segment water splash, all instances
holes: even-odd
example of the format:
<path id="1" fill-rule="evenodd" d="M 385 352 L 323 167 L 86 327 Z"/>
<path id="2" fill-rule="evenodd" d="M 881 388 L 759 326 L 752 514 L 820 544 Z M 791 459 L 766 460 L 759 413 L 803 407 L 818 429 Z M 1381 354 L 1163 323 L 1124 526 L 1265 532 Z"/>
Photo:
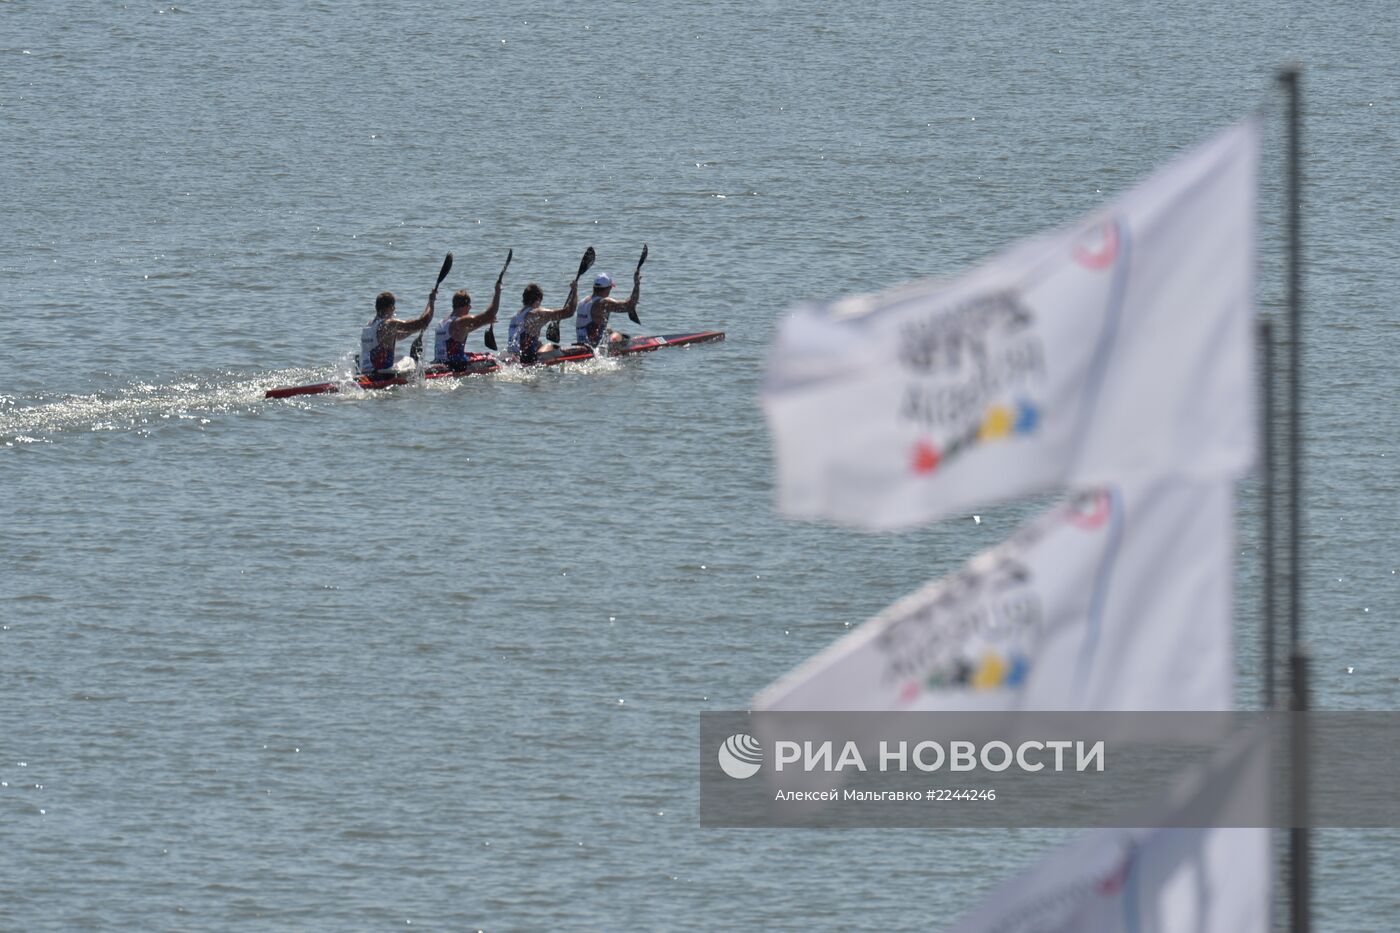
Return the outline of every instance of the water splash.
<path id="1" fill-rule="evenodd" d="M 334 365 L 277 370 L 249 378 L 248 374 L 227 372 L 187 378 L 165 384 L 135 383 L 115 391 L 73 395 L 0 396 L 0 442 L 6 447 L 52 442 L 55 434 L 130 430 L 142 432 L 167 421 L 190 421 L 202 426 L 211 422 L 211 415 L 248 413 L 270 403 L 263 396 L 268 388 L 324 381 L 342 382 L 339 395 L 317 396 L 317 404 L 333 399 L 358 400 L 383 394 L 358 389 L 352 380 L 349 362 L 341 361 Z M 523 384 L 561 375 L 602 375 L 618 371 L 624 363 L 621 359 L 598 358 L 560 366 L 535 368 L 507 365 L 495 373 L 461 379 L 436 380 L 400 387 L 396 390 L 458 391 L 482 378 Z M 306 399 L 271 401 L 280 406 L 314 404 Z"/>
<path id="2" fill-rule="evenodd" d="M 249 378 L 246 374 L 226 373 L 192 377 L 166 384 L 135 383 L 115 391 L 76 395 L 16 397 L 10 395 L 0 400 L 0 439 L 6 447 L 51 441 L 54 435 L 79 431 L 105 431 L 138 430 L 169 421 L 189 421 L 207 425 L 210 415 L 254 410 L 264 404 L 263 395 L 267 388 L 292 382 L 333 379 L 336 372 L 324 367 L 287 369 Z"/>

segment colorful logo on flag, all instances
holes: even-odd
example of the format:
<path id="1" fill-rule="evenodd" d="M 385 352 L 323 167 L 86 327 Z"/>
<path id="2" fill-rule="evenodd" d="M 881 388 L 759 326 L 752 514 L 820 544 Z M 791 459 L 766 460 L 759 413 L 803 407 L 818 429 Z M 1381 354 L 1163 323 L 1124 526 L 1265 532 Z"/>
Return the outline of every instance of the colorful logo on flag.
<path id="1" fill-rule="evenodd" d="M 1107 490 L 1096 490 L 1083 493 L 1075 497 L 1068 505 L 1068 521 L 1075 526 L 1086 531 L 1098 530 L 1111 517 L 1112 507 L 1112 496 Z"/>
<path id="2" fill-rule="evenodd" d="M 922 682 L 912 681 L 906 685 L 900 696 L 907 704 L 924 691 L 953 690 L 961 689 L 977 691 L 987 691 L 1004 688 L 1013 688 L 1024 684 L 1030 669 L 1029 659 L 1019 651 L 1008 653 L 988 650 L 973 657 L 960 657 L 948 662 L 941 663 L 930 670 Z"/>
<path id="3" fill-rule="evenodd" d="M 1027 646 L 1033 644 L 1045 612 L 1026 563 L 1013 557 L 1004 554 L 993 559 L 975 561 L 945 582 L 938 593 L 918 610 L 891 620 L 875 642 L 885 659 L 885 682 L 902 684 L 898 693 L 902 702 L 910 703 L 924 691 L 952 690 L 989 691 L 1019 687 L 1025 682 L 1031 668 Z"/>
<path id="4" fill-rule="evenodd" d="M 975 446 L 1033 435 L 1040 421 L 1040 405 L 1032 399 L 1031 388 L 1045 377 L 1044 347 L 1032 312 L 1015 290 L 982 295 L 962 304 L 944 308 L 903 328 L 899 361 L 908 376 L 898 414 L 901 421 L 916 426 L 919 436 L 910 453 L 910 467 L 915 475 L 929 475 Z"/>
<path id="5" fill-rule="evenodd" d="M 1074 260 L 1083 267 L 1093 270 L 1102 270 L 1111 267 L 1117 258 L 1119 247 L 1119 231 L 1117 222 L 1109 221 L 1098 225 L 1087 231 L 1075 245 L 1073 251 Z"/>
<path id="6" fill-rule="evenodd" d="M 911 467 L 916 474 L 931 474 L 941 465 L 976 445 L 1028 435 L 1034 432 L 1039 420 L 1039 410 L 1030 399 L 1021 397 L 1011 405 L 998 404 L 990 406 L 974 426 L 941 448 L 931 439 L 922 439 L 916 442 L 913 449 Z"/>

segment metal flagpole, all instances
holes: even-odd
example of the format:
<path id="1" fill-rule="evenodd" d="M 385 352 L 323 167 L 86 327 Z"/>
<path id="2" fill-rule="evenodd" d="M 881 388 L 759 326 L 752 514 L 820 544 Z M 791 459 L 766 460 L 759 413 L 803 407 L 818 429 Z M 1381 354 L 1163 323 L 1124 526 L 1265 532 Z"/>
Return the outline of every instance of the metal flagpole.
<path id="1" fill-rule="evenodd" d="M 1261 415 L 1261 480 L 1263 500 L 1262 532 L 1263 608 L 1261 633 L 1263 660 L 1263 710 L 1276 711 L 1277 630 L 1276 619 L 1276 538 L 1275 439 L 1274 435 L 1275 397 L 1273 323 L 1268 317 L 1260 317 L 1257 322 L 1257 337 L 1259 352 Z M 1284 867 L 1275 850 L 1271 848 L 1273 868 L 1277 871 Z M 1276 900 L 1271 898 L 1269 929 L 1275 929 L 1273 919 Z"/>
<path id="2" fill-rule="evenodd" d="M 1288 96 L 1287 127 L 1287 216 L 1288 255 L 1287 264 L 1289 335 L 1289 463 L 1288 508 L 1289 518 L 1288 599 L 1291 688 L 1292 827 L 1290 831 L 1292 930 L 1296 933 L 1309 933 L 1311 927 L 1310 872 L 1310 832 L 1308 828 L 1308 792 L 1307 731 L 1303 716 L 1308 707 L 1308 663 L 1301 641 L 1301 532 L 1302 437 L 1301 428 L 1302 338 L 1301 323 L 1301 102 L 1299 69 L 1289 66 L 1278 76 Z"/>
<path id="3" fill-rule="evenodd" d="M 1274 355 L 1272 322 L 1266 318 L 1260 318 L 1257 329 L 1260 353 L 1262 426 L 1261 477 L 1264 500 L 1263 505 L 1262 553 L 1263 573 L 1263 624 L 1262 628 L 1263 674 L 1263 709 L 1274 710 L 1276 701 L 1276 548 L 1274 433 L 1275 402 L 1274 395 Z"/>

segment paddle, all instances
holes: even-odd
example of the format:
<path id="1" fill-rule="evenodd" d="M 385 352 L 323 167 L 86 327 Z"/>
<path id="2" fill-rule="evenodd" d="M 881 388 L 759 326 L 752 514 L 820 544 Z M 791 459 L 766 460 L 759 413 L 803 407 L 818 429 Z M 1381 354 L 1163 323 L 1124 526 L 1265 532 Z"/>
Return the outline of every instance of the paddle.
<path id="1" fill-rule="evenodd" d="M 648 255 L 648 246 L 644 243 L 640 257 L 637 263 L 634 275 L 639 272 L 646 260 Z M 628 316 L 633 323 L 640 324 L 640 320 L 634 307 L 629 309 Z"/>
<path id="2" fill-rule="evenodd" d="M 573 282 L 577 283 L 578 279 L 582 277 L 592 265 L 596 257 L 595 249 L 591 246 L 586 249 Z M 546 339 L 556 345 L 560 343 L 559 323 L 555 320 L 549 326 L 546 332 Z"/>
<path id="3" fill-rule="evenodd" d="M 497 343 L 494 334 L 494 322 L 488 326 L 484 339 L 486 347 L 491 350 L 497 350 Z M 513 249 L 509 249 L 507 258 L 496 283 L 498 289 L 501 285 L 505 273 L 508 268 L 513 257 Z"/>
<path id="4" fill-rule="evenodd" d="M 453 263 L 453 255 L 449 251 L 446 255 L 433 289 L 434 294 L 450 271 Z M 423 335 L 426 330 L 426 325 L 418 334 L 410 349 L 410 356 L 417 365 L 422 354 Z"/>

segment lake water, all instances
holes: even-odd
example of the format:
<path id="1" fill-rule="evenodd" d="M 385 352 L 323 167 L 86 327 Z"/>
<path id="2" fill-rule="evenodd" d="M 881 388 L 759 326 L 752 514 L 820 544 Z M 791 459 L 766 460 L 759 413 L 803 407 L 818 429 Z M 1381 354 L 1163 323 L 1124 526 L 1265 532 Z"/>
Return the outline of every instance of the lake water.
<path id="1" fill-rule="evenodd" d="M 778 518 L 757 387 L 772 326 L 791 302 L 953 272 L 1021 235 L 1076 219 L 1188 144 L 1259 106 L 1270 110 L 1261 202 L 1260 308 L 1281 308 L 1281 101 L 1271 77 L 1289 59 L 1307 65 L 1307 618 L 1319 706 L 1390 709 L 1400 700 L 1400 417 L 1395 296 L 1400 290 L 1400 24 L 1390 3 L 867 3 L 807 10 L 780 3 L 496 4 L 328 2 L 0 4 L 0 284 L 8 311 L 0 381 L 0 930 L 106 929 L 938 929 L 1058 836 L 1049 832 L 740 832 L 697 827 L 696 713 L 733 707 L 882 606 L 1000 539 L 1040 503 L 1011 504 L 900 536 L 870 536 Z M 469 288 L 481 308 L 507 249 L 515 249 L 504 307 L 533 279 L 557 305 L 585 245 L 597 247 L 600 269 L 625 280 L 643 241 L 651 245 L 640 311 L 646 333 L 723 328 L 727 343 L 553 372 L 279 402 L 263 401 L 265 387 L 344 375 L 377 291 L 389 288 L 416 314 L 446 250 L 457 257 L 445 289 Z M 1318 929 L 1374 931 L 1400 909 L 1400 833 L 1335 831 L 1318 837 Z M 1243 706 L 1258 704 L 1257 489 L 1246 483 L 1241 501 L 1238 692 Z"/>

